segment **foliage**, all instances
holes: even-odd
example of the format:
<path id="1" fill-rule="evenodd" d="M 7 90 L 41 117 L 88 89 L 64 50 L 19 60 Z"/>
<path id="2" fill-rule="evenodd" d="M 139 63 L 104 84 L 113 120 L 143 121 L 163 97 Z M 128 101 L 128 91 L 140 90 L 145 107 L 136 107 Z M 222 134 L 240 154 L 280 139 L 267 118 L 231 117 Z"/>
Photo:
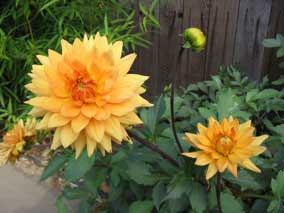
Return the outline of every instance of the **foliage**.
<path id="1" fill-rule="evenodd" d="M 263 46 L 267 48 L 276 48 L 276 57 L 278 58 L 282 58 L 284 55 L 284 37 L 283 35 L 278 33 L 275 38 L 264 39 L 263 42 Z M 279 65 L 280 68 L 284 68 L 284 62 L 281 62 Z"/>
<path id="2" fill-rule="evenodd" d="M 131 7 L 129 0 L 120 1 L 116 0 L 76 0 L 72 1 L 44 0 L 13 0 L 11 1 L 1 1 L 0 6 L 0 84 L 0 127 L 7 126 L 14 122 L 19 117 L 25 116 L 29 110 L 27 106 L 22 104 L 29 94 L 23 87 L 28 81 L 26 73 L 30 71 L 32 64 L 36 64 L 35 55 L 42 54 L 48 49 L 58 50 L 60 45 L 60 40 L 63 38 L 69 41 L 73 41 L 75 37 L 82 37 L 85 33 L 92 34 L 99 32 L 107 35 L 110 41 L 123 40 L 126 52 L 139 46 L 146 47 L 150 43 L 142 37 L 149 27 L 159 27 L 158 23 L 153 14 L 154 9 L 157 1 L 154 1 L 148 10 L 143 4 L 139 4 L 142 11 L 141 29 L 137 29 L 135 21 L 137 15 Z"/>
<path id="3" fill-rule="evenodd" d="M 216 178 L 212 178 L 210 185 L 205 179 L 205 167 L 194 167 L 194 160 L 182 157 L 179 153 L 170 128 L 170 99 L 167 91 L 165 94 L 156 99 L 154 108 L 140 110 L 140 116 L 144 122 L 144 127 L 131 130 L 157 147 L 177 161 L 180 167 L 175 166 L 161 156 L 135 141 L 133 145 L 125 144 L 115 148 L 112 155 L 102 156 L 98 154 L 93 156 L 92 168 L 80 169 L 80 179 L 73 180 L 72 185 L 67 181 L 63 192 L 58 202 L 61 210 L 64 206 L 63 199 L 81 199 L 80 208 L 102 212 L 160 212 L 164 213 L 187 212 L 217 212 L 215 184 Z M 176 122 L 179 137 L 185 150 L 191 150 L 190 146 L 182 140 L 184 132 L 196 132 L 196 126 L 198 122 L 205 123 L 210 116 L 220 119 L 225 116 L 233 115 L 242 122 L 251 119 L 255 125 L 257 135 L 268 133 L 271 137 L 263 144 L 268 148 L 266 152 L 260 156 L 253 159 L 254 163 L 262 170 L 261 176 L 246 170 L 239 169 L 239 177 L 235 178 L 230 173 L 224 173 L 223 177 L 221 199 L 222 207 L 224 212 L 283 212 L 283 191 L 284 163 L 283 159 L 284 147 L 284 137 L 282 129 L 284 118 L 284 78 L 271 83 L 265 76 L 260 83 L 251 82 L 234 67 L 221 68 L 218 75 L 212 76 L 211 80 L 192 84 L 185 88 L 181 88 L 175 98 Z M 59 170 L 68 181 L 68 169 L 70 162 L 75 163 L 74 155 L 65 150 L 65 154 L 60 153 L 55 156 L 43 174 L 44 179 Z M 87 157 L 79 165 L 89 165 Z"/>

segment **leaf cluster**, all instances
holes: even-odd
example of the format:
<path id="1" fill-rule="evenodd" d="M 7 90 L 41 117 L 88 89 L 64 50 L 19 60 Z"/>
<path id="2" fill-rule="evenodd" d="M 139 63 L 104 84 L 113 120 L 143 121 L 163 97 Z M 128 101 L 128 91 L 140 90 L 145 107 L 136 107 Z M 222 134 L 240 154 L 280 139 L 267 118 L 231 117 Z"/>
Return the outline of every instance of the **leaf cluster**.
<path id="1" fill-rule="evenodd" d="M 164 213 L 189 212 L 217 212 L 215 184 L 215 177 L 209 184 L 205 179 L 205 167 L 195 167 L 193 159 L 182 157 L 178 151 L 170 126 L 170 98 L 168 92 L 156 99 L 154 107 L 140 111 L 140 116 L 144 122 L 144 127 L 133 130 L 136 134 L 153 144 L 176 160 L 181 167 L 176 167 L 156 153 L 135 141 L 133 145 L 125 144 L 119 147 L 114 147 L 114 154 L 103 157 L 97 154 L 91 158 L 86 158 L 86 150 L 78 160 L 73 159 L 75 155 L 71 153 L 56 155 L 43 174 L 43 179 L 60 171 L 67 182 L 64 190 L 58 201 L 58 207 L 62 208 L 64 200 L 80 199 L 81 203 L 78 212 L 138 212 L 159 212 Z M 178 133 L 184 150 L 189 150 L 193 148 L 182 140 L 184 132 L 196 132 L 196 126 L 199 121 L 205 125 L 209 116 L 219 119 L 232 115 L 242 122 L 251 119 L 256 127 L 256 134 L 269 134 L 270 138 L 265 143 L 267 150 L 264 154 L 253 159 L 254 163 L 263 170 L 261 175 L 240 168 L 238 179 L 227 173 L 223 174 L 221 201 L 223 212 L 247 212 L 255 213 L 266 212 L 283 212 L 284 152 L 284 136 L 282 131 L 284 116 L 284 78 L 271 83 L 265 76 L 259 84 L 251 81 L 233 66 L 221 69 L 218 75 L 212 76 L 211 80 L 192 84 L 185 88 L 181 88 L 177 93 L 175 99 L 176 123 Z"/>

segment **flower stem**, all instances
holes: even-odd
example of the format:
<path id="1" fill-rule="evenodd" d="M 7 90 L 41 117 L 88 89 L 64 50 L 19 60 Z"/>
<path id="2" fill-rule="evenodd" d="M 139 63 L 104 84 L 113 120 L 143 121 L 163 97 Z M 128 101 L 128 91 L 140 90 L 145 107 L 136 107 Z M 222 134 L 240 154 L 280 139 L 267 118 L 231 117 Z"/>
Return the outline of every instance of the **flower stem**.
<path id="1" fill-rule="evenodd" d="M 183 152 L 183 149 L 179 140 L 177 134 L 175 123 L 175 119 L 174 100 L 174 96 L 176 80 L 176 74 L 174 73 L 172 81 L 171 93 L 170 100 L 170 105 L 171 117 L 172 131 L 177 145 L 181 153 Z M 176 63 L 176 67 L 175 71 L 177 71 L 182 57 L 181 57 L 184 50 L 184 48 L 181 48 L 179 51 Z"/>
<path id="2" fill-rule="evenodd" d="M 221 175 L 218 171 L 217 176 L 216 192 L 217 203 L 218 211 L 220 213 L 222 213 L 221 202 L 220 196 L 221 192 Z"/>
<path id="3" fill-rule="evenodd" d="M 169 155 L 163 151 L 153 144 L 150 143 L 137 135 L 133 132 L 132 131 L 128 131 L 129 136 L 130 136 L 136 140 L 138 142 L 142 144 L 153 151 L 161 155 L 164 159 L 168 161 L 173 165 L 176 167 L 179 167 L 179 163 Z"/>

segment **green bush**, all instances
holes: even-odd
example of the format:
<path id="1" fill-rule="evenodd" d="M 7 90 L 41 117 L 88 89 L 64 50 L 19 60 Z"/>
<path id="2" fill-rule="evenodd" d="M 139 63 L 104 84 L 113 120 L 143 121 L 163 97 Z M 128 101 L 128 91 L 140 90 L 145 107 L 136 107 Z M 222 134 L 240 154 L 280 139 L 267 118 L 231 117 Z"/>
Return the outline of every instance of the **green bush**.
<path id="1" fill-rule="evenodd" d="M 65 205 L 65 200 L 81 199 L 80 212 L 89 212 L 91 208 L 99 212 L 165 212 L 217 212 L 215 186 L 217 177 L 214 177 L 210 183 L 205 180 L 205 167 L 194 166 L 194 160 L 181 156 L 175 143 L 170 126 L 170 101 L 169 92 L 165 89 L 165 94 L 156 99 L 154 108 L 140 110 L 140 116 L 144 122 L 144 127 L 131 130 L 137 135 L 165 153 L 179 165 L 165 159 L 145 146 L 135 141 L 133 145 L 125 144 L 114 149 L 113 154 L 103 157 L 98 153 L 90 159 L 85 152 L 75 161 L 74 154 L 66 150 L 61 154 L 56 155 L 44 172 L 43 179 L 59 171 L 67 182 L 63 192 L 56 205 L 64 212 L 69 207 Z M 198 122 L 205 124 L 209 116 L 217 118 L 231 115 L 237 118 L 242 122 L 251 119 L 256 127 L 257 135 L 264 134 L 271 135 L 265 143 L 267 151 L 259 157 L 253 158 L 254 163 L 261 168 L 262 174 L 257 174 L 240 168 L 238 179 L 226 172 L 223 176 L 221 199 L 223 212 L 250 212 L 254 213 L 267 212 L 284 212 L 283 202 L 284 160 L 284 136 L 283 132 L 284 110 L 284 78 L 280 79 L 271 83 L 265 76 L 260 83 L 251 82 L 234 67 L 222 68 L 218 75 L 212 76 L 211 80 L 197 83 L 181 89 L 175 99 L 176 121 L 179 136 L 184 150 L 192 150 L 190 146 L 182 140 L 184 132 L 196 132 L 196 126 Z M 70 182 L 74 183 L 71 187 Z"/>
<path id="2" fill-rule="evenodd" d="M 116 0 L 76 0 L 70 1 L 64 0 L 60 1 L 56 0 L 14 0 L 10 1 L 2 1 L 0 4 L 0 104 L 0 126 L 2 126 L 14 123 L 18 116 L 23 116 L 30 110 L 27 106 L 22 104 L 29 94 L 23 87 L 28 81 L 27 73 L 31 70 L 31 66 L 37 63 L 35 56 L 39 54 L 45 55 L 47 49 L 59 50 L 61 38 L 63 38 L 71 42 L 77 37 L 81 38 L 86 33 L 90 35 L 99 32 L 106 35 L 110 41 L 122 40 L 124 43 L 125 51 L 134 50 L 137 46 L 146 47 L 149 45 L 149 41 L 145 40 L 143 36 L 149 27 L 159 27 L 159 24 L 153 15 L 153 11 L 158 1 L 154 1 L 148 10 L 141 2 L 140 7 L 142 12 L 141 23 L 136 23 L 136 17 L 135 10 L 132 9 L 129 0 L 120 1 Z M 137 24 L 142 28 L 136 28 Z"/>

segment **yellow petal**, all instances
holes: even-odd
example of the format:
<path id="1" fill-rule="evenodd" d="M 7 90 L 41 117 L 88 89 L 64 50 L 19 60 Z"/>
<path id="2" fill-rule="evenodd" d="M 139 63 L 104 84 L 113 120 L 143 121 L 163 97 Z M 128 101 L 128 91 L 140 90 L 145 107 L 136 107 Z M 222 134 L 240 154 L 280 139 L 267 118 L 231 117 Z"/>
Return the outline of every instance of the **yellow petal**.
<path id="1" fill-rule="evenodd" d="M 71 125 L 73 132 L 78 133 L 84 129 L 88 124 L 89 122 L 89 118 L 88 118 L 81 114 L 80 113 L 77 117 L 72 119 L 71 124 Z"/>
<path id="2" fill-rule="evenodd" d="M 89 158 L 91 156 L 92 156 L 94 151 L 96 150 L 97 142 L 89 137 L 87 137 L 87 150 Z"/>
<path id="3" fill-rule="evenodd" d="M 61 128 L 60 135 L 60 140 L 64 148 L 68 147 L 69 146 L 76 140 L 79 135 L 78 133 L 73 132 L 73 131 L 70 125 L 66 125 Z"/>
<path id="4" fill-rule="evenodd" d="M 198 151 L 194 152 L 184 153 L 181 154 L 187 157 L 194 158 L 198 158 L 201 154 L 205 153 L 202 151 Z"/>
<path id="5" fill-rule="evenodd" d="M 232 162 L 228 161 L 228 167 L 227 167 L 230 172 L 236 177 L 238 176 L 237 164 Z"/>
<path id="6" fill-rule="evenodd" d="M 217 160 L 217 167 L 219 172 L 224 172 L 224 171 L 227 167 L 228 166 L 228 162 L 227 158 L 224 157 Z"/>
<path id="7" fill-rule="evenodd" d="M 252 143 L 252 145 L 257 145 L 255 146 L 260 145 L 270 136 L 267 135 L 263 135 L 261 136 L 255 137 Z"/>
<path id="8" fill-rule="evenodd" d="M 61 41 L 61 46 L 63 55 L 70 51 L 72 49 L 72 45 L 65 40 L 63 38 Z"/>
<path id="9" fill-rule="evenodd" d="M 89 137 L 94 140 L 98 142 L 101 142 L 105 133 L 105 127 L 103 122 L 101 121 L 97 121 L 93 119 L 94 120 L 91 120 L 86 128 L 86 132 L 88 136 Z"/>
<path id="10" fill-rule="evenodd" d="M 242 162 L 241 163 L 242 166 L 246 168 L 255 172 L 260 173 L 261 171 L 251 160 L 247 159 Z"/>
<path id="11" fill-rule="evenodd" d="M 78 158 L 85 147 L 86 143 L 86 139 L 84 134 L 81 133 L 75 141 L 74 143 L 75 147 L 75 151 L 76 151 L 75 157 L 76 159 Z"/>
<path id="12" fill-rule="evenodd" d="M 199 156 L 197 158 L 195 162 L 196 165 L 203 166 L 208 164 L 212 162 L 212 158 L 207 154 L 204 153 Z"/>
<path id="13" fill-rule="evenodd" d="M 210 163 L 208 167 L 206 175 L 206 179 L 208 180 L 212 177 L 217 173 L 217 168 L 215 164 L 214 163 Z"/>
<path id="14" fill-rule="evenodd" d="M 112 49 L 115 61 L 116 62 L 118 62 L 121 57 L 122 53 L 123 43 L 122 41 L 118 41 L 116 42 L 112 45 Z"/>
<path id="15" fill-rule="evenodd" d="M 117 118 L 111 117 L 104 122 L 105 126 L 105 130 L 107 134 L 113 137 L 119 141 L 121 141 L 123 137 L 122 130 L 121 132 L 121 127 L 120 123 Z"/>
<path id="16" fill-rule="evenodd" d="M 36 128 L 39 130 L 42 129 L 47 129 L 48 127 L 49 119 L 52 114 L 53 113 L 47 113 L 43 118 L 38 124 Z"/>
<path id="17" fill-rule="evenodd" d="M 58 98 L 48 97 L 36 97 L 24 102 L 26 103 L 36 107 L 38 107 L 48 111 L 55 112 L 59 112 L 64 102 L 64 100 Z"/>
<path id="18" fill-rule="evenodd" d="M 67 118 L 63 116 L 58 113 L 53 113 L 50 117 L 48 123 L 48 128 L 52 128 L 62 126 L 66 124 L 70 121 L 70 118 Z"/>
<path id="19" fill-rule="evenodd" d="M 45 115 L 47 113 L 46 110 L 40 109 L 42 108 L 33 107 L 31 111 L 29 113 L 31 116 L 36 117 L 41 117 Z"/>
<path id="20" fill-rule="evenodd" d="M 60 134 L 61 128 L 57 128 L 55 131 L 54 136 L 53 134 L 53 139 L 51 147 L 52 151 L 53 150 L 57 149 L 61 144 L 60 139 Z"/>
<path id="21" fill-rule="evenodd" d="M 122 58 L 119 63 L 118 66 L 120 76 L 123 76 L 128 73 L 137 55 L 135 53 L 131 53 L 133 54 L 130 54 Z"/>
<path id="22" fill-rule="evenodd" d="M 119 117 L 118 118 L 121 123 L 128 125 L 132 125 L 143 124 L 143 121 L 137 116 L 135 112 L 129 112 L 129 113 L 123 116 Z"/>
<path id="23" fill-rule="evenodd" d="M 111 151 L 112 153 L 112 150 L 111 137 L 105 134 L 101 143 L 100 144 L 104 149 L 106 151 L 110 153 Z"/>
<path id="24" fill-rule="evenodd" d="M 240 125 L 239 126 L 239 131 L 241 131 L 250 127 L 251 127 L 251 120 L 248 121 Z"/>
<path id="25" fill-rule="evenodd" d="M 49 65 L 50 63 L 49 58 L 46 56 L 40 55 L 35 56 L 37 57 L 41 64 L 45 65 Z"/>
<path id="26" fill-rule="evenodd" d="M 204 135 L 208 134 L 207 133 L 207 128 L 200 123 L 197 124 L 197 125 L 199 133 L 199 134 Z"/>

